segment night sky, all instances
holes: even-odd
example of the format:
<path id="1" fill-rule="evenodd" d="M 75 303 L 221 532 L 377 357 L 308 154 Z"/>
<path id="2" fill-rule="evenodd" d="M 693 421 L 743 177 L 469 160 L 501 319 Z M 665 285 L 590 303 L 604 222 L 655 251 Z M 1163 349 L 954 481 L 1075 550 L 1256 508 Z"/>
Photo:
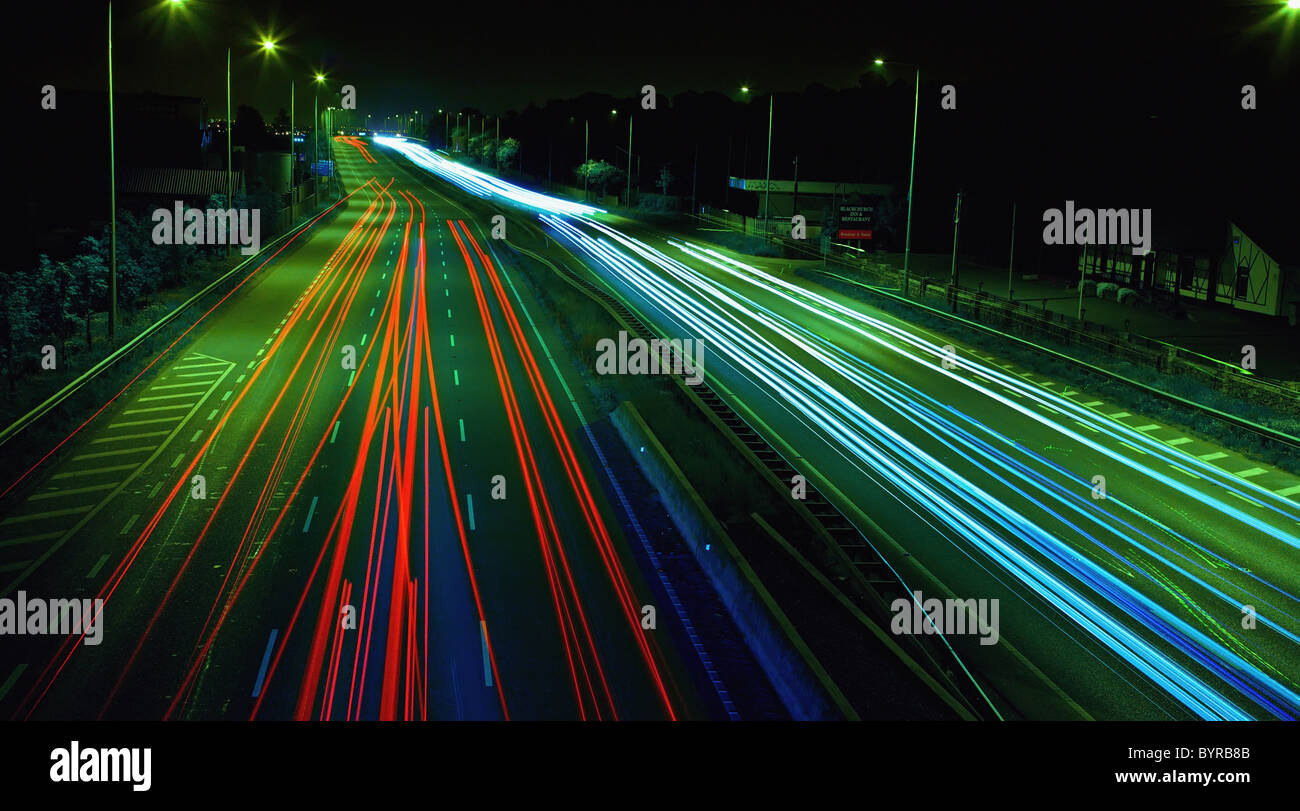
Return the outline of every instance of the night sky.
<path id="1" fill-rule="evenodd" d="M 269 118 L 288 101 L 288 82 L 295 73 L 305 83 L 318 67 L 334 81 L 356 85 L 360 105 L 377 114 L 422 108 L 473 106 L 492 114 L 592 91 L 630 97 L 646 82 L 669 94 L 691 89 L 730 92 L 742 83 L 761 90 L 795 91 L 815 81 L 833 87 L 852 85 L 878 54 L 921 64 L 950 81 L 1001 82 L 1012 88 L 1027 80 L 1058 82 L 1059 92 L 1094 102 L 1111 79 L 1146 82 L 1194 81 L 1196 76 L 1238 71 L 1246 81 L 1276 80 L 1294 71 L 1300 46 L 1300 15 L 1291 14 L 1289 27 L 1279 2 L 979 3 L 902 2 L 896 3 L 721 4 L 617 3 L 600 4 L 223 2 L 189 0 L 179 7 L 141 0 L 120 0 L 115 5 L 116 72 L 120 89 L 203 96 L 216 108 L 223 105 L 225 47 L 234 48 L 236 104 L 253 102 Z M 29 5 L 43 35 L 20 67 L 32 80 L 92 89 L 104 83 L 105 3 L 82 2 Z M 271 60 L 256 52 L 260 34 L 271 32 L 283 49 Z"/>

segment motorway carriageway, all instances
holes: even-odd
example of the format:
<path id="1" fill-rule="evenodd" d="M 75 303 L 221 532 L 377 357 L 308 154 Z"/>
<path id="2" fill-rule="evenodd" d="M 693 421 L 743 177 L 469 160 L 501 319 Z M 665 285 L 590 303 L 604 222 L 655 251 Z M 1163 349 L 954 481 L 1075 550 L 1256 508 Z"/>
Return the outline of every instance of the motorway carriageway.
<path id="1" fill-rule="evenodd" d="M 405 141 L 376 139 L 483 205 L 535 218 L 568 250 L 551 254 L 587 269 L 665 337 L 704 340 L 706 381 L 756 414 L 799 454 L 797 466 L 815 483 L 829 482 L 891 535 L 900 546 L 880 549 L 910 586 L 929 596 L 1000 600 L 1000 642 L 985 648 L 975 636 L 947 637 L 1002 717 L 1133 718 L 1295 718 L 1300 711 L 1300 509 L 1297 480 L 1137 415 L 1110 408 L 1064 381 L 1043 381 L 961 347 L 951 356 L 942 347 L 951 342 L 807 282 L 772 274 L 727 254 L 579 204 L 539 197 Z M 1254 629 L 1242 628 L 1245 605 L 1257 617 Z M 1096 476 L 1105 477 L 1105 498 L 1095 497 Z M 1213 463 L 1236 459 L 1236 470 Z"/>
<path id="2" fill-rule="evenodd" d="M 91 647 L 72 637 L 6 637 L 0 667 L 0 711 L 13 719 L 669 719 L 726 716 L 725 686 L 704 676 L 708 654 L 685 644 L 660 588 L 643 580 L 630 546 L 646 540 L 600 456 L 591 457 L 577 402 L 536 325 L 539 315 L 495 259 L 478 224 L 445 198 L 386 172 L 363 142 L 336 138 L 340 174 L 351 192 L 333 218 L 299 237 L 196 325 L 184 349 L 158 356 L 143 375 L 66 440 L 60 453 L 8 483 L 0 527 L 0 596 L 104 598 L 103 642 Z M 641 628 L 642 606 L 659 603 L 659 631 Z M 501 481 L 507 498 L 492 498 Z"/>

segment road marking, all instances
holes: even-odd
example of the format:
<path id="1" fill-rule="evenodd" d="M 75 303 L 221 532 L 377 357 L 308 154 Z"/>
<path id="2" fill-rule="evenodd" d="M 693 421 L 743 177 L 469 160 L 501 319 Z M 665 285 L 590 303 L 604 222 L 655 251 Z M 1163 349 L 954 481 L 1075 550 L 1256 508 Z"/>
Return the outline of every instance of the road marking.
<path id="1" fill-rule="evenodd" d="M 1135 430 L 1141 432 L 1145 432 L 1156 429 L 1162 427 L 1157 424 L 1150 424 L 1135 428 Z"/>
<path id="2" fill-rule="evenodd" d="M 371 317 L 373 317 L 375 312 L 375 308 L 372 307 L 372 308 L 369 315 Z"/>
<path id="3" fill-rule="evenodd" d="M 303 533 L 307 533 L 311 523 L 318 500 L 318 496 L 313 496 L 312 501 L 310 505 L 308 514 L 303 529 Z"/>
<path id="4" fill-rule="evenodd" d="M 135 447 L 122 449 L 117 449 L 110 451 L 82 454 L 72 457 L 72 461 L 105 457 L 151 450 L 157 446 L 139 446 Z"/>
<path id="5" fill-rule="evenodd" d="M 1094 433 L 1100 433 L 1099 429 L 1080 421 L 1075 420 L 1076 424 L 1093 432 Z"/>
<path id="6" fill-rule="evenodd" d="M 463 443 L 466 441 L 465 428 L 463 418 L 458 420 L 459 426 L 460 439 Z"/>
<path id="7" fill-rule="evenodd" d="M 1300 494 L 1300 484 L 1299 484 L 1281 490 L 1275 491 L 1277 495 L 1286 497 L 1291 495 Z"/>
<path id="8" fill-rule="evenodd" d="M 222 402 L 226 401 L 233 395 L 233 390 L 228 390 L 222 397 Z"/>
<path id="9" fill-rule="evenodd" d="M 32 501 L 97 491 L 111 488 L 116 485 L 113 483 L 102 484 L 78 488 L 49 491 L 31 496 L 27 500 Z"/>
<path id="10" fill-rule="evenodd" d="M 454 385 L 459 386 L 459 379 L 458 370 L 454 369 L 453 371 L 454 379 Z"/>
<path id="11" fill-rule="evenodd" d="M 261 663 L 255 686 L 253 690 L 252 697 L 256 698 L 260 695 L 273 647 L 278 634 L 278 629 L 272 629 L 268 641 Z"/>
<path id="12" fill-rule="evenodd" d="M 1185 444 L 1189 443 L 1193 441 L 1190 437 L 1180 437 L 1172 440 L 1167 440 L 1167 444 L 1174 446 Z"/>
<path id="13" fill-rule="evenodd" d="M 1249 478 L 1268 472 L 1267 468 L 1253 467 L 1248 469 L 1237 472 L 1235 475 L 1242 478 Z"/>
<path id="14" fill-rule="evenodd" d="M 262 349 L 261 347 L 256 354 L 256 357 L 260 357 L 266 352 L 265 345 Z"/>
<path id="15" fill-rule="evenodd" d="M 1124 411 L 1120 411 L 1107 415 L 1112 419 L 1119 420 L 1131 416 L 1129 412 Z"/>
<path id="16" fill-rule="evenodd" d="M 151 424 L 171 422 L 182 419 L 179 415 L 174 417 L 166 417 L 143 420 L 128 421 L 113 423 L 108 426 L 110 428 Z"/>
<path id="17" fill-rule="evenodd" d="M 4 565 L 0 565 L 0 573 L 5 573 L 22 570 L 33 562 L 30 560 L 25 560 Z"/>
<path id="18" fill-rule="evenodd" d="M 63 531 L 58 531 L 50 532 L 1 541 L 0 542 L 0 548 L 19 545 L 24 543 L 28 543 L 56 538 L 62 535 Z"/>
<path id="19" fill-rule="evenodd" d="M 206 419 L 206 421 L 211 421 L 218 413 L 219 409 L 214 408 L 210 413 Z"/>
<path id="20" fill-rule="evenodd" d="M 352 387 L 353 382 L 355 377 L 355 370 L 350 371 L 349 379 L 347 385 L 348 388 Z"/>
<path id="21" fill-rule="evenodd" d="M 1103 404 L 1103 401 L 1093 401 L 1082 405 L 1085 407 L 1095 408 L 1095 407 Z"/>
<path id="22" fill-rule="evenodd" d="M 485 620 L 480 620 L 484 671 L 485 684 L 488 688 L 493 686 L 490 658 Z"/>
<path id="23" fill-rule="evenodd" d="M 119 535 L 126 535 L 130 530 L 133 525 L 139 518 L 139 514 L 133 514 L 120 531 Z"/>
<path id="24" fill-rule="evenodd" d="M 449 307 L 447 310 L 447 314 L 448 318 L 451 318 L 452 317 L 451 310 Z"/>
<path id="25" fill-rule="evenodd" d="M 112 437 L 99 438 L 91 441 L 91 444 L 99 444 L 134 439 L 164 436 L 170 433 L 169 431 L 159 431 L 155 432 L 150 432 L 124 435 Z"/>
<path id="26" fill-rule="evenodd" d="M 86 579 L 92 579 L 97 575 L 104 564 L 108 559 L 108 554 L 103 554 L 89 572 L 86 576 Z"/>
<path id="27" fill-rule="evenodd" d="M 1203 461 L 1212 461 L 1228 457 L 1228 454 L 1223 452 L 1213 452 L 1196 457 Z"/>
<path id="28" fill-rule="evenodd" d="M 193 442 L 197 440 L 202 434 L 202 429 L 198 429 L 192 437 L 190 441 Z"/>
<path id="29" fill-rule="evenodd" d="M 164 390 L 168 389 L 183 388 L 208 385 L 207 381 L 196 381 L 189 383 L 172 384 L 164 385 L 157 385 L 150 387 L 149 391 Z"/>
<path id="30" fill-rule="evenodd" d="M 123 412 L 125 415 L 156 412 L 177 409 L 187 409 L 193 407 L 189 404 L 178 404 L 166 406 L 157 406 L 141 409 L 128 409 Z"/>
<path id="31" fill-rule="evenodd" d="M 51 478 L 56 479 L 70 478 L 76 476 L 94 475 L 102 473 L 114 472 L 133 469 L 138 466 L 135 464 L 127 464 L 125 465 L 115 466 L 78 471 L 56 474 Z"/>
<path id="32" fill-rule="evenodd" d="M 0 521 L 0 526 L 9 525 L 31 521 L 35 521 L 44 519 L 88 512 L 95 505 L 84 505 L 75 507 L 16 516 L 12 516 Z"/>
<path id="33" fill-rule="evenodd" d="M 187 393 L 180 393 L 147 397 L 142 397 L 138 398 L 138 402 L 147 402 L 171 399 L 188 398 L 193 398 L 202 393 L 198 392 L 191 392 Z"/>
<path id="34" fill-rule="evenodd" d="M 236 383 L 237 385 L 242 383 L 246 378 L 246 374 L 242 374 L 237 378 Z"/>
<path id="35" fill-rule="evenodd" d="M 207 377 L 214 375 L 214 374 L 219 375 L 225 373 L 222 371 L 218 371 L 214 370 L 214 371 L 198 373 L 193 373 L 177 375 L 177 377 L 182 378 Z"/>
<path id="36" fill-rule="evenodd" d="M 218 362 L 195 364 L 184 366 L 175 367 L 174 371 L 180 371 L 192 369 L 204 368 L 214 366 L 223 366 L 227 363 L 218 361 Z"/>
<path id="37" fill-rule="evenodd" d="M 364 346 L 368 336 L 368 332 L 367 334 L 363 334 L 363 338 L 361 339 L 360 346 Z"/>
<path id="38" fill-rule="evenodd" d="M 330 444 L 334 444 L 339 429 L 340 421 L 336 421 L 336 422 L 331 435 Z"/>
<path id="39" fill-rule="evenodd" d="M 476 530 L 473 508 L 472 494 L 467 494 L 468 513 L 470 528 L 472 530 Z"/>

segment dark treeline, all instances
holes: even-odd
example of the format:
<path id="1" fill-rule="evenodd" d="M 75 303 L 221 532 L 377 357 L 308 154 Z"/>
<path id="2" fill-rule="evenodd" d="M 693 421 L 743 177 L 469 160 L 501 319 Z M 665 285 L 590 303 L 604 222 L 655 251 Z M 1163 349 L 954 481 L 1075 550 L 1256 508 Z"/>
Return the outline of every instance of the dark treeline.
<path id="1" fill-rule="evenodd" d="M 1193 238 L 1201 227 L 1225 216 L 1272 221 L 1294 215 L 1296 104 L 1293 85 L 1257 80 L 1258 110 L 1242 110 L 1242 79 L 1235 75 L 1133 80 L 1118 66 L 1094 77 L 1028 73 L 994 81 L 952 83 L 956 109 L 941 109 L 944 76 L 921 76 L 912 249 L 943 252 L 951 247 L 953 207 L 958 190 L 963 191 L 961 254 L 989 261 L 1004 261 L 1009 247 L 1012 202 L 1017 204 L 1017 240 L 1026 262 L 1042 251 L 1042 211 L 1070 199 L 1085 207 L 1152 207 L 1157 235 Z M 591 94 L 503 114 L 500 133 L 520 140 L 524 173 L 572 185 L 583 156 L 584 121 L 590 125 L 590 156 L 627 169 L 628 114 L 633 114 L 633 185 L 646 192 L 656 192 L 662 166 L 668 166 L 673 180 L 669 193 L 689 199 L 694 175 L 697 202 L 755 215 L 758 199 L 727 188 L 727 176 L 763 178 L 767 168 L 768 95 L 735 93 L 658 94 L 654 110 L 641 109 L 640 97 Z M 800 180 L 889 183 L 905 196 L 911 152 L 915 75 L 910 68 L 889 66 L 864 73 L 856 86 L 836 89 L 814 84 L 799 93 L 776 93 L 770 170 L 774 179 L 791 180 L 797 155 Z M 429 122 L 429 137 L 439 143 L 442 122 Z"/>

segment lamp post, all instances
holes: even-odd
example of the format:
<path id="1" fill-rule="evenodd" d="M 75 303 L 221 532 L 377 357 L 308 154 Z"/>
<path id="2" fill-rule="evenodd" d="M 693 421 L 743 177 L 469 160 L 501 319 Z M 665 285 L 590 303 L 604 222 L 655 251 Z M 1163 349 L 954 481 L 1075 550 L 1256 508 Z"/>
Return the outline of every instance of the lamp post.
<path id="1" fill-rule="evenodd" d="M 115 336 L 117 316 L 116 269 L 116 205 L 115 182 L 115 153 L 112 56 L 112 13 L 111 2 L 108 2 L 108 46 L 107 50 L 108 72 L 109 135 L 110 143 L 110 245 L 109 316 L 108 323 L 109 339 L 111 344 Z"/>
<path id="2" fill-rule="evenodd" d="M 764 199 L 764 236 L 770 236 L 770 213 L 769 208 L 771 177 L 771 153 L 774 107 L 774 94 L 770 94 L 769 99 L 769 125 L 768 136 L 766 177 Z"/>
<path id="3" fill-rule="evenodd" d="M 906 224 L 905 251 L 902 290 L 904 296 L 908 295 L 910 263 L 910 238 L 912 211 L 912 205 L 915 165 L 917 127 L 919 115 L 919 66 L 907 63 L 890 61 L 890 64 L 897 64 L 914 68 L 916 72 L 911 157 L 909 176 L 907 216 Z M 877 66 L 885 65 L 885 60 L 879 58 L 874 61 Z"/>

